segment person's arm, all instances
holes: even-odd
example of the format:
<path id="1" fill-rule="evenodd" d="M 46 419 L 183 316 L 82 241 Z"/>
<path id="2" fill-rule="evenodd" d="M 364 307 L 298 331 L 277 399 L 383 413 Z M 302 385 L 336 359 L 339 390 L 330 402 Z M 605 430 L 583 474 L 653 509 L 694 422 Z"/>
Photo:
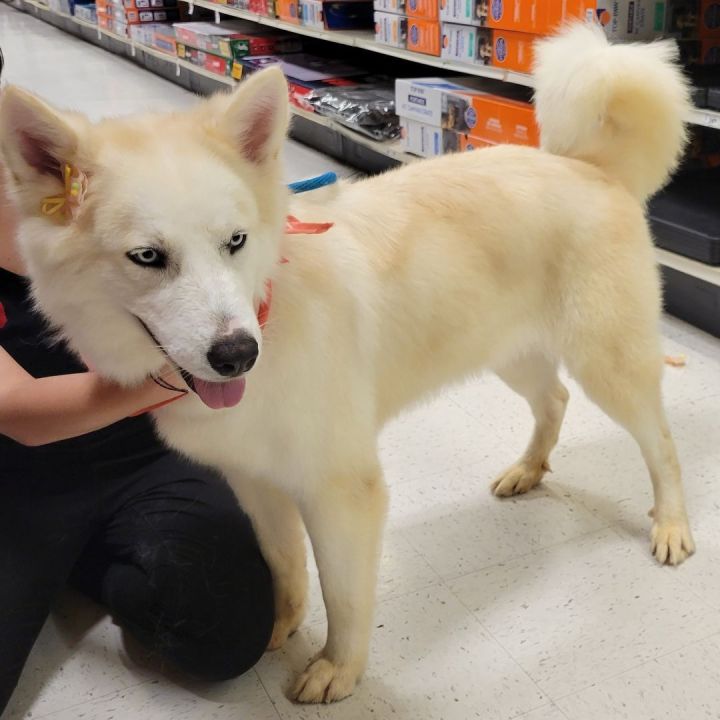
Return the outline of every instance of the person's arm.
<path id="1" fill-rule="evenodd" d="M 128 389 L 106 380 L 93 372 L 81 373 L 36 379 L 29 374 L 4 350 L 0 347 L 0 433 L 5 435 L 26 446 L 37 446 L 81 435 L 99 429 L 144 410 L 181 398 L 185 394 L 163 388 L 150 379 L 137 387 Z M 183 387 L 182 380 L 170 375 L 167 380 L 177 387 Z"/>

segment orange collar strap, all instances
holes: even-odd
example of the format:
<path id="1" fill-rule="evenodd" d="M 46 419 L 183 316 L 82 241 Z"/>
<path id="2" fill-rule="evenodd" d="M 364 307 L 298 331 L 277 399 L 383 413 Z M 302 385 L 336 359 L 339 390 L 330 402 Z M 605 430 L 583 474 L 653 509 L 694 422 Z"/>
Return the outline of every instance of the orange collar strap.
<path id="1" fill-rule="evenodd" d="M 291 235 L 296 234 L 321 234 L 333 227 L 334 223 L 330 222 L 324 223 L 306 223 L 299 221 L 295 216 L 288 216 L 286 221 L 285 234 Z M 257 317 L 260 328 L 264 328 L 268 320 L 272 302 L 272 281 L 268 279 L 265 285 L 265 297 L 260 303 L 257 312 Z M 280 261 L 283 264 L 288 262 L 287 258 L 282 257 Z"/>

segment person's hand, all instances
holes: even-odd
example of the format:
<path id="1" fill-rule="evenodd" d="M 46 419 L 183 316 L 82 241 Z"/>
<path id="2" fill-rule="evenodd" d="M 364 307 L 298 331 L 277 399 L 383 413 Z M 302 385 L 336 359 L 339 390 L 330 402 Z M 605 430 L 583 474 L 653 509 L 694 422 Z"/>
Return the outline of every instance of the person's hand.
<path id="1" fill-rule="evenodd" d="M 143 394 L 143 398 L 147 398 L 149 404 L 131 415 L 134 417 L 158 409 L 187 395 L 189 391 L 185 382 L 174 366 L 167 364 L 156 374 L 146 379 L 141 387 Z"/>

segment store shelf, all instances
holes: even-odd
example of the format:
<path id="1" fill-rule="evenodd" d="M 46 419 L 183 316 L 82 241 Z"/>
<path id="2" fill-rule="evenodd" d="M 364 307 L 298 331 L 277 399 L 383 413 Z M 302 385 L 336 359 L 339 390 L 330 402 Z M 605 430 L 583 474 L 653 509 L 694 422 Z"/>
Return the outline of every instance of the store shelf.
<path id="1" fill-rule="evenodd" d="M 291 107 L 292 115 L 329 128 L 358 144 L 368 149 L 404 164 L 418 160 L 418 157 L 404 152 L 400 149 L 399 141 L 391 142 L 378 142 L 332 120 L 312 112 L 304 111 L 295 107 Z"/>
<path id="2" fill-rule="evenodd" d="M 201 7 L 216 12 L 216 22 L 221 15 L 244 19 L 271 27 L 333 43 L 350 46 L 419 64 L 467 75 L 482 77 L 532 87 L 534 81 L 530 75 L 506 71 L 498 68 L 451 61 L 432 56 L 380 44 L 375 41 L 373 31 L 333 31 L 321 30 L 231 7 L 207 0 L 181 0 L 188 4 L 191 15 L 195 7 Z"/>
<path id="3" fill-rule="evenodd" d="M 720 130 L 720 112 L 708 109 L 695 108 L 693 111 L 689 121 L 693 124 Z"/>
<path id="4" fill-rule="evenodd" d="M 78 26 L 92 28 L 100 37 L 105 36 L 129 48 L 131 57 L 135 57 L 140 53 L 151 56 L 177 68 L 177 75 L 181 69 L 215 82 L 219 86 L 234 87 L 238 82 L 228 76 L 222 76 L 163 52 L 101 28 L 94 24 L 81 19 L 51 10 L 48 6 L 36 0 L 21 0 L 22 5 L 33 7 L 32 14 L 37 14 L 41 10 Z M 293 116 L 330 130 L 364 148 L 399 163 L 406 163 L 416 160 L 416 157 L 403 152 L 399 146 L 399 142 L 378 142 L 336 122 L 332 119 L 291 106 L 291 111 Z"/>
<path id="5" fill-rule="evenodd" d="M 688 258 L 660 248 L 656 248 L 656 257 L 659 264 L 673 269 L 677 271 L 708 283 L 716 287 L 720 287 L 720 267 L 707 265 L 698 261 Z"/>

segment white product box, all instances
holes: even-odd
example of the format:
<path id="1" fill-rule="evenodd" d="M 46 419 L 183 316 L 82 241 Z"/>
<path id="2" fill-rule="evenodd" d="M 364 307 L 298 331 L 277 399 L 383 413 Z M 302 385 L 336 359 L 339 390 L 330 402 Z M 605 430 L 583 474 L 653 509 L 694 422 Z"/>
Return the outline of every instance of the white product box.
<path id="1" fill-rule="evenodd" d="M 374 0 L 373 3 L 374 10 L 381 12 L 400 14 L 405 14 L 405 0 Z"/>
<path id="2" fill-rule="evenodd" d="M 379 43 L 400 48 L 406 48 L 407 24 L 407 18 L 403 16 L 392 13 L 380 12 L 374 12 L 375 32 L 375 40 Z"/>
<path id="3" fill-rule="evenodd" d="M 299 0 L 299 14 L 302 25 L 319 29 L 324 29 L 323 12 L 322 0 Z"/>
<path id="4" fill-rule="evenodd" d="M 665 29 L 666 7 L 667 3 L 663 0 L 597 0 L 597 16 L 604 28 L 607 35 L 611 40 L 626 41 L 642 41 L 651 40 L 661 35 Z"/>
<path id="5" fill-rule="evenodd" d="M 474 63 L 477 55 L 478 39 L 478 28 L 470 25 L 463 25 L 447 23 L 442 23 L 441 34 L 442 39 L 441 46 L 441 57 L 447 59 L 463 62 Z"/>
<path id="6" fill-rule="evenodd" d="M 464 24 L 482 25 L 482 21 L 478 12 L 478 6 L 482 7 L 487 5 L 487 0 L 440 0 L 440 20 L 444 22 L 450 22 Z"/>
<path id="7" fill-rule="evenodd" d="M 451 140 L 456 133 L 424 123 L 401 117 L 400 121 L 401 133 L 401 145 L 404 152 L 424 157 L 432 157 L 453 151 L 446 139 Z"/>
<path id="8" fill-rule="evenodd" d="M 398 78 L 395 85 L 396 93 L 396 113 L 400 116 L 438 127 L 443 124 L 443 114 L 447 113 L 448 97 L 459 90 L 465 93 L 480 94 L 470 88 L 442 78 Z"/>

